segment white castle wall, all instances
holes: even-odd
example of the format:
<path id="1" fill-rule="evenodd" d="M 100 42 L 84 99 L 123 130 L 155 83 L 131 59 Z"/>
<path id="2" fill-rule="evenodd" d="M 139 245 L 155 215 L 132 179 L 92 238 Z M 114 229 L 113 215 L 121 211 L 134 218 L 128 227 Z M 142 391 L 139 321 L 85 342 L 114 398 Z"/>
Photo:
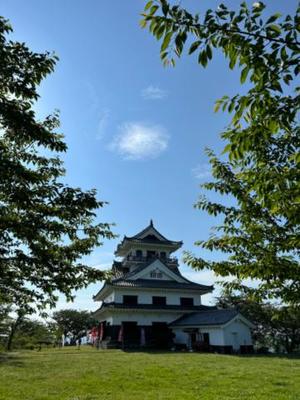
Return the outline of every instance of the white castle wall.
<path id="1" fill-rule="evenodd" d="M 111 325 L 121 325 L 122 322 L 137 322 L 137 325 L 142 326 L 149 325 L 151 326 L 153 322 L 163 322 L 170 323 L 180 317 L 183 313 L 153 312 L 126 312 L 114 312 L 112 315 L 112 320 Z"/>
<path id="2" fill-rule="evenodd" d="M 210 344 L 213 345 L 217 346 L 221 346 L 225 345 L 224 338 L 224 336 L 222 328 L 203 328 L 203 327 L 199 329 L 199 332 L 203 333 L 207 333 L 209 334 Z M 175 334 L 175 340 L 174 338 L 175 343 L 184 344 L 188 346 L 189 344 L 189 334 L 185 332 L 184 333 L 184 328 L 174 328 L 172 329 Z"/>
<path id="3" fill-rule="evenodd" d="M 238 350 L 241 345 L 252 345 L 251 331 L 250 331 L 249 327 L 242 322 L 242 320 L 238 319 L 234 320 L 229 324 L 223 328 L 224 330 L 224 338 L 226 345 L 232 345 L 234 350 Z"/>
<path id="4" fill-rule="evenodd" d="M 180 305 L 180 297 L 194 298 L 194 305 L 197 306 L 201 305 L 201 296 L 198 294 L 191 294 L 186 291 L 179 291 L 173 292 L 165 291 L 162 289 L 153 290 L 149 290 L 145 289 L 141 290 L 125 289 L 121 288 L 114 291 L 113 295 L 108 296 L 105 300 L 105 302 L 110 302 L 106 299 L 113 298 L 115 299 L 109 301 L 114 301 L 117 303 L 123 303 L 123 295 L 138 295 L 138 304 L 152 304 L 152 296 L 166 296 L 167 305 Z"/>

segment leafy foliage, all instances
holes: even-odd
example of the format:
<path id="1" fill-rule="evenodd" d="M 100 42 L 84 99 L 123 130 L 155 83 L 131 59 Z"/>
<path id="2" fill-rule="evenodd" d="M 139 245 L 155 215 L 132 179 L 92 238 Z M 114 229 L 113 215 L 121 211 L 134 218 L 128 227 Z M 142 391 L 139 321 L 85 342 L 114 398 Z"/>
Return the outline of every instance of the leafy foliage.
<path id="1" fill-rule="evenodd" d="M 55 338 L 51 331 L 46 324 L 40 321 L 25 318 L 18 324 L 13 340 L 12 345 L 12 349 L 31 349 L 38 348 L 44 345 L 54 345 Z"/>
<path id="2" fill-rule="evenodd" d="M 214 252 L 219 250 L 230 255 L 225 261 L 210 262 L 187 253 L 186 262 L 197 269 L 209 268 L 221 276 L 234 276 L 234 282 L 227 283 L 227 287 L 245 289 L 241 282 L 245 277 L 259 280 L 256 295 L 261 298 L 280 298 L 287 302 L 300 304 L 299 227 L 300 180 L 299 129 L 297 122 L 300 100 L 296 78 L 300 71 L 299 54 L 300 8 L 296 9 L 295 16 L 276 14 L 264 18 L 263 14 L 265 7 L 262 2 L 255 2 L 251 9 L 243 2 L 238 11 L 231 11 L 222 3 L 216 11 L 208 10 L 203 16 L 193 15 L 178 5 L 172 6 L 165 0 L 147 2 L 143 15 L 142 27 L 148 26 L 150 31 L 161 43 L 161 59 L 165 65 L 175 65 L 175 60 L 181 56 L 185 47 L 189 47 L 188 53 L 197 55 L 198 64 L 204 68 L 213 57 L 215 51 L 220 50 L 229 61 L 229 68 L 240 67 L 240 84 L 247 82 L 250 88 L 245 95 L 225 96 L 216 102 L 215 111 L 221 109 L 233 114 L 231 123 L 221 135 L 226 141 L 223 157 L 227 157 L 227 162 L 222 161 L 208 150 L 214 181 L 203 185 L 204 189 L 214 191 L 222 195 L 231 195 L 237 201 L 230 207 L 215 203 L 203 196 L 195 206 L 214 216 L 223 215 L 223 222 L 208 240 L 195 243 Z"/>
<path id="3" fill-rule="evenodd" d="M 61 179 L 65 172 L 59 154 L 67 150 L 62 134 L 58 132 L 59 122 L 57 114 L 48 117 L 43 121 L 38 121 L 33 108 L 38 98 L 37 87 L 46 76 L 54 70 L 57 57 L 47 52 L 42 54 L 31 52 L 25 44 L 9 40 L 8 36 L 12 29 L 6 20 L 0 18 L 0 186 L 0 301 L 13 304 L 26 311 L 33 311 L 34 307 L 42 308 L 47 304 L 54 307 L 58 292 L 64 293 L 68 300 L 72 299 L 72 291 L 86 286 L 89 282 L 104 278 L 103 272 L 89 267 L 80 261 L 81 257 L 90 253 L 94 247 L 101 244 L 100 239 L 113 237 L 110 224 L 96 222 L 96 211 L 106 203 L 97 199 L 95 190 L 84 192 L 79 188 L 74 188 L 62 183 Z"/>
<path id="4" fill-rule="evenodd" d="M 81 331 L 85 331 L 91 328 L 97 324 L 97 321 L 93 317 L 91 313 L 87 311 L 80 311 L 73 309 L 67 309 L 54 312 L 52 317 L 58 327 L 61 334 L 64 333 L 66 334 L 70 332 L 75 336 L 79 335 Z"/>

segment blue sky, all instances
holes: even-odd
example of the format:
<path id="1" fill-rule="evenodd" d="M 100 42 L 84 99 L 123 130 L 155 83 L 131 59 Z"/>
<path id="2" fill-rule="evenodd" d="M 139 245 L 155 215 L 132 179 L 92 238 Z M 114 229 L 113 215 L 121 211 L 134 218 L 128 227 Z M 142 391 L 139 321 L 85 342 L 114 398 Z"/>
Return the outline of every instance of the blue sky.
<path id="1" fill-rule="evenodd" d="M 210 175 L 204 149 L 209 147 L 219 154 L 224 145 L 219 136 L 228 121 L 228 115 L 213 112 L 214 101 L 226 94 L 231 95 L 244 91 L 246 87 L 239 87 L 239 71 L 230 71 L 222 55 L 216 54 L 210 65 L 205 69 L 199 68 L 194 57 L 183 57 L 177 64 L 176 68 L 163 68 L 159 58 L 159 45 L 149 33 L 139 27 L 139 20 L 145 1 L 139 0 L 53 0 L 49 1 L 31 0 L 1 0 L 1 15 L 9 19 L 14 29 L 14 39 L 26 42 L 31 49 L 37 51 L 54 51 L 60 58 L 54 73 L 45 80 L 39 91 L 41 98 L 37 106 L 38 116 L 43 117 L 57 109 L 61 112 L 61 128 L 69 148 L 64 158 L 67 171 L 66 181 L 71 185 L 85 189 L 96 188 L 100 199 L 108 200 L 110 204 L 99 212 L 99 221 L 116 223 L 114 231 L 120 235 L 119 239 L 104 242 L 103 246 L 95 250 L 87 260 L 90 265 L 108 268 L 113 259 L 113 253 L 119 240 L 124 235 L 132 236 L 145 227 L 152 218 L 156 227 L 164 235 L 173 240 L 184 240 L 183 249 L 211 259 L 221 256 L 198 249 L 192 244 L 197 240 L 206 239 L 216 220 L 192 208 L 200 193 L 199 184 L 208 179 Z M 92 310 L 98 306 L 91 299 L 100 287 L 100 283 L 91 285 L 85 290 L 78 292 L 75 303 L 66 306 Z M 216 280 L 210 272 L 195 272 L 182 265 L 181 270 L 188 277 L 202 283 L 211 284 Z M 293 12 L 297 4 L 296 0 L 277 2 L 269 0 L 265 2 L 271 11 Z M 201 10 L 217 7 L 220 2 L 214 0 L 186 1 L 181 4 L 193 10 L 201 2 Z M 228 7 L 237 6 L 238 1 L 223 1 Z M 62 297 L 58 305 L 62 309 L 67 305 Z M 208 294 L 203 300 L 208 303 L 213 299 Z"/>

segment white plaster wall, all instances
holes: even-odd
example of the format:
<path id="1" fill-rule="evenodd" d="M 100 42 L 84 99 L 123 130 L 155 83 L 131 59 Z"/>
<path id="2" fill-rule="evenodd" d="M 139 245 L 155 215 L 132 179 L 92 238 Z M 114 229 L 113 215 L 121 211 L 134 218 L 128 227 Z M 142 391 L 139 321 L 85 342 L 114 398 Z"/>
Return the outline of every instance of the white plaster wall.
<path id="1" fill-rule="evenodd" d="M 206 328 L 202 327 L 198 330 L 203 334 L 204 333 L 208 333 L 209 335 L 210 345 L 221 346 L 225 345 L 224 340 L 224 333 L 222 328 Z"/>
<path id="2" fill-rule="evenodd" d="M 115 300 L 115 291 L 111 292 L 107 297 L 105 297 L 103 301 L 106 303 L 114 302 Z"/>
<path id="3" fill-rule="evenodd" d="M 181 316 L 181 313 L 153 312 L 117 312 L 115 311 L 112 315 L 112 325 L 119 325 L 123 322 L 136 321 L 138 325 L 152 325 L 152 322 L 164 322 L 169 323 L 175 320 Z"/>
<path id="4" fill-rule="evenodd" d="M 185 291 L 178 291 L 170 292 L 159 290 L 148 290 L 144 289 L 140 290 L 127 289 L 124 288 L 120 289 L 116 289 L 114 292 L 114 301 L 118 303 L 123 303 L 123 295 L 138 295 L 138 304 L 152 304 L 152 296 L 166 296 L 167 305 L 180 305 L 180 297 L 186 297 L 193 298 L 195 306 L 201 305 L 201 298 L 199 294 L 190 294 Z"/>
<path id="5" fill-rule="evenodd" d="M 237 350 L 239 349 L 241 345 L 252 345 L 252 341 L 250 328 L 246 325 L 239 319 L 235 319 L 237 320 L 234 320 L 224 328 L 224 332 L 225 344 L 233 346 L 234 349 Z"/>
<path id="6" fill-rule="evenodd" d="M 113 324 L 113 319 L 111 316 L 104 319 L 109 325 L 111 325 Z"/>
<path id="7" fill-rule="evenodd" d="M 158 279 L 161 280 L 172 280 L 172 278 L 171 276 L 166 274 L 160 270 L 158 271 L 158 267 L 157 270 L 153 264 L 153 268 L 152 266 L 151 271 L 149 271 L 145 274 L 140 277 L 142 279 L 146 279 L 159 280 L 156 278 L 151 277 L 151 272 L 153 271 L 161 272 L 162 274 L 162 276 Z"/>

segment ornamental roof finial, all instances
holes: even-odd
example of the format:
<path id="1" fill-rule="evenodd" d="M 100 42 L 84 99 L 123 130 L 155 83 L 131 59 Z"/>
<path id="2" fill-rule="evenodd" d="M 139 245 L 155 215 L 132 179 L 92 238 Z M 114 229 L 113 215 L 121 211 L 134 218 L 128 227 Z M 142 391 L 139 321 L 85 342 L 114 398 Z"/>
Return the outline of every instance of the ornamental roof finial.
<path id="1" fill-rule="evenodd" d="M 150 226 L 153 227 L 153 221 L 154 220 L 150 219 Z"/>

